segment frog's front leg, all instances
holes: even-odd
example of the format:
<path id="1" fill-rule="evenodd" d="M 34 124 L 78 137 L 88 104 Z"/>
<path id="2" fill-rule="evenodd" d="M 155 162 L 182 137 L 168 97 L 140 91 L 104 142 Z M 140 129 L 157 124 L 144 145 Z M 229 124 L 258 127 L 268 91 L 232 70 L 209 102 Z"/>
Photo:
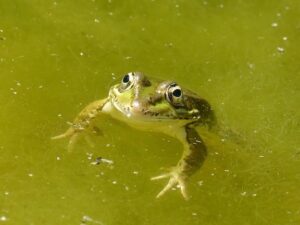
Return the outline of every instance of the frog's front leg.
<path id="1" fill-rule="evenodd" d="M 182 132 L 178 132 L 176 136 L 183 143 L 184 149 L 183 154 L 180 160 L 176 166 L 172 168 L 170 172 L 150 179 L 155 180 L 166 178 L 169 178 L 169 182 L 167 184 L 163 189 L 157 196 L 157 198 L 161 197 L 164 194 L 174 186 L 179 186 L 182 194 L 185 199 L 188 199 L 188 196 L 186 188 L 187 179 L 200 168 L 204 161 L 207 155 L 206 147 L 204 143 L 195 129 L 190 127 L 188 125 L 183 128 Z"/>
<path id="2" fill-rule="evenodd" d="M 80 135 L 80 134 L 85 133 L 85 138 L 87 142 L 91 145 L 92 145 L 88 135 L 90 133 L 98 134 L 102 132 L 98 129 L 98 128 L 94 126 L 94 121 L 97 116 L 103 112 L 103 109 L 105 105 L 110 103 L 108 98 L 99 100 L 96 101 L 91 103 L 82 110 L 75 119 L 68 130 L 64 133 L 54 137 L 51 138 L 53 139 L 70 138 L 68 146 L 68 150 L 72 150 L 72 149 L 74 145 L 77 141 Z"/>

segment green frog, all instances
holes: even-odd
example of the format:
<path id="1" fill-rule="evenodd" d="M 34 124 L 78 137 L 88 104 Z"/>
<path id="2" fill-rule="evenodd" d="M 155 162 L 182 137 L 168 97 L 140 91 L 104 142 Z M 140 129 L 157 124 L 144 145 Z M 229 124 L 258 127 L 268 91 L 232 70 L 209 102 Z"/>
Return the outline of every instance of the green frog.
<path id="1" fill-rule="evenodd" d="M 150 180 L 156 180 L 165 178 L 169 179 L 165 187 L 158 193 L 157 198 L 159 198 L 172 188 L 176 186 L 180 189 L 182 195 L 185 199 L 189 199 L 186 188 L 188 178 L 200 168 L 206 157 L 207 153 L 206 146 L 196 130 L 195 127 L 199 125 L 211 127 L 215 122 L 214 112 L 208 102 L 194 93 L 188 90 L 183 88 L 173 81 L 161 81 L 147 76 L 140 72 L 131 72 L 124 75 L 121 82 L 111 87 L 107 98 L 95 101 L 86 106 L 79 114 L 66 132 L 60 135 L 53 137 L 53 139 L 70 138 L 68 148 L 71 150 L 81 134 L 88 139 L 88 134 L 99 133 L 100 129 L 95 124 L 95 119 L 103 114 L 108 114 L 115 119 L 122 121 L 135 128 L 153 132 L 160 132 L 175 138 L 179 140 L 183 146 L 183 154 L 176 166 L 172 167 L 168 172 L 152 178 Z"/>

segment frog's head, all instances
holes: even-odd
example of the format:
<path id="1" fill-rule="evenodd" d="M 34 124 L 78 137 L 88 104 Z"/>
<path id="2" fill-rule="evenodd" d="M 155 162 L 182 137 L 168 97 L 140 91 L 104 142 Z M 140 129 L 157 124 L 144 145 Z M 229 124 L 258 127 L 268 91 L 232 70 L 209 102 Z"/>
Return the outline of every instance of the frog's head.
<path id="1" fill-rule="evenodd" d="M 113 86 L 110 90 L 109 96 L 114 107 L 129 117 L 134 116 L 142 118 L 152 118 L 162 120 L 167 120 L 178 119 L 192 121 L 197 121 L 206 123 L 213 118 L 213 113 L 210 106 L 207 101 L 201 98 L 192 92 L 182 88 L 175 82 L 171 81 L 160 81 L 156 79 L 147 77 L 143 74 L 139 72 L 131 72 L 124 75 L 120 83 Z"/>

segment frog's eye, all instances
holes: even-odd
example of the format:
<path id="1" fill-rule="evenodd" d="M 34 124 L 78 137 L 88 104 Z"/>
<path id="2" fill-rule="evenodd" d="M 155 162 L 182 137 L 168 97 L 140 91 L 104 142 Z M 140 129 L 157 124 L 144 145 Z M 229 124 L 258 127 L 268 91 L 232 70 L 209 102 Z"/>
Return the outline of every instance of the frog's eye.
<path id="1" fill-rule="evenodd" d="M 181 105 L 182 103 L 182 91 L 180 87 L 176 84 L 171 84 L 169 87 L 167 92 L 166 95 L 167 100 L 174 105 Z"/>
<path id="2" fill-rule="evenodd" d="M 123 90 L 127 90 L 131 88 L 133 84 L 134 78 L 134 77 L 133 73 L 128 73 L 127 75 L 126 73 L 122 79 L 121 85 Z"/>

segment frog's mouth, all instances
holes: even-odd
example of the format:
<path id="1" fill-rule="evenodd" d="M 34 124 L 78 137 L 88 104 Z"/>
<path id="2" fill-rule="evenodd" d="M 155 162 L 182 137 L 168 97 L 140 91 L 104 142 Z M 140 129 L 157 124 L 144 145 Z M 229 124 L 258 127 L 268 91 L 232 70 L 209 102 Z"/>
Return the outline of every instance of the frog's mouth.
<path id="1" fill-rule="evenodd" d="M 127 116 L 128 117 L 132 116 L 132 113 L 129 104 L 124 105 L 119 101 L 118 97 L 120 94 L 116 86 L 115 86 L 111 88 L 109 92 L 109 98 L 111 103 L 114 107 L 115 108 L 123 114 Z"/>

